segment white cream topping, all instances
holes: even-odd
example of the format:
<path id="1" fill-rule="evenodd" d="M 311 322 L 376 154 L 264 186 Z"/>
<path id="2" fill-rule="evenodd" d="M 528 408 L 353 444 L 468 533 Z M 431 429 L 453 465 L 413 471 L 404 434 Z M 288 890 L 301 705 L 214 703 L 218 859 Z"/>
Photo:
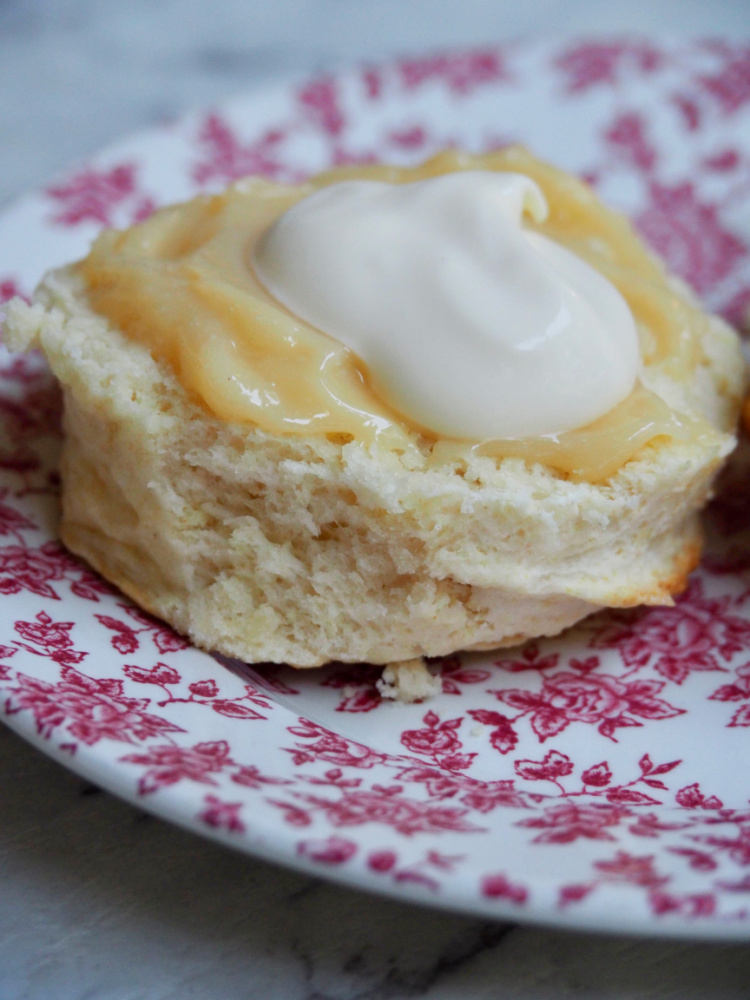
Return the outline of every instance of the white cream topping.
<path id="1" fill-rule="evenodd" d="M 525 215 L 540 223 L 547 217 L 547 204 L 539 187 L 524 174 L 465 170 L 407 184 L 349 180 L 323 188 L 293 206 L 272 225 L 258 243 L 253 260 L 256 274 L 273 296 L 294 314 L 349 347 L 366 363 L 374 387 L 384 400 L 411 420 L 442 436 L 475 439 L 535 437 L 558 434 L 590 424 L 631 394 L 639 369 L 638 337 L 632 314 L 619 292 L 599 272 L 556 242 L 523 227 Z"/>

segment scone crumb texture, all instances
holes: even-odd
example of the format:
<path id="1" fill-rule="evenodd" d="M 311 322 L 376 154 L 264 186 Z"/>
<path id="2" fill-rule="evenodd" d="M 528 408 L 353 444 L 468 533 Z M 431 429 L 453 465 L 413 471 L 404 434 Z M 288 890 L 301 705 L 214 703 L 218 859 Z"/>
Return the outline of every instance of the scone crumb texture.
<path id="1" fill-rule="evenodd" d="M 382 698 L 407 703 L 415 703 L 438 695 L 443 687 L 441 678 L 430 673 L 423 658 L 418 658 L 390 663 L 386 665 L 376 685 Z"/>

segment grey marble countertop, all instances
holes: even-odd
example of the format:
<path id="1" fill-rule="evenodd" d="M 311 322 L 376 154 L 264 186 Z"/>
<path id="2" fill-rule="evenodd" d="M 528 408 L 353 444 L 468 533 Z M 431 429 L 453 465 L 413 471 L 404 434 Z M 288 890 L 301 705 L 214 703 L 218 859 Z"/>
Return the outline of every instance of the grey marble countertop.
<path id="1" fill-rule="evenodd" d="M 445 1000 L 578 998 L 716 1000 L 750 996 L 750 949 L 740 946 L 637 940 L 490 923 L 367 896 L 231 853 L 138 812 L 59 768 L 5 729 L 0 731 L 0 1000 L 241 1000 L 355 1000 L 418 997 Z M 558 36 L 617 32 L 750 38 L 749 0 L 522 0 L 124 0 L 0 0 L 0 205 L 121 135 L 295 71 L 315 71 L 359 59 L 543 33 Z"/>

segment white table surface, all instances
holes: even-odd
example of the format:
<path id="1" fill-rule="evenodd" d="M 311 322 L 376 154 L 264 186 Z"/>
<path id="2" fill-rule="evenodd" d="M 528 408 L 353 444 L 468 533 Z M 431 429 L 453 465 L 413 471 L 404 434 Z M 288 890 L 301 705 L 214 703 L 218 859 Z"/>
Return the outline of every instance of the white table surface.
<path id="1" fill-rule="evenodd" d="M 367 896 L 234 854 L 140 813 L 57 767 L 3 727 L 0 731 L 0 1000 L 346 1000 L 422 997 L 432 1000 L 559 1000 L 585 997 L 600 1000 L 737 1000 L 750 996 L 750 948 L 567 933 L 468 919 Z M 559 36 L 614 32 L 750 38 L 750 0 L 381 0 L 12 0 L 0 0 L 0 205 L 109 142 L 131 131 L 296 71 L 328 69 L 359 59 L 538 34 Z"/>

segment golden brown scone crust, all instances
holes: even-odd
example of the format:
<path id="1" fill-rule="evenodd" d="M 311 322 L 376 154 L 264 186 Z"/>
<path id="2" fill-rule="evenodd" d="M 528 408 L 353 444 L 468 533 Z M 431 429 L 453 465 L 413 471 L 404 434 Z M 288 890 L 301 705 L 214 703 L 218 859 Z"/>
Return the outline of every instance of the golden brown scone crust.
<path id="1" fill-rule="evenodd" d="M 152 613 L 166 619 L 198 645 L 252 662 L 271 661 L 311 667 L 333 659 L 386 663 L 469 648 L 488 649 L 560 631 L 600 607 L 669 603 L 699 559 L 701 539 L 698 517 L 720 465 L 734 445 L 734 430 L 744 385 L 744 369 L 735 334 L 719 320 L 712 320 L 692 384 L 651 386 L 682 412 L 706 417 L 716 430 L 691 441 L 657 438 L 606 483 L 572 482 L 549 468 L 474 455 L 435 469 L 423 458 L 317 438 L 270 435 L 249 425 L 225 424 L 188 398 L 171 371 L 90 311 L 71 270 L 49 274 L 31 307 L 17 300 L 9 308 L 7 340 L 16 350 L 41 345 L 65 391 L 62 536 L 65 544 Z"/>

